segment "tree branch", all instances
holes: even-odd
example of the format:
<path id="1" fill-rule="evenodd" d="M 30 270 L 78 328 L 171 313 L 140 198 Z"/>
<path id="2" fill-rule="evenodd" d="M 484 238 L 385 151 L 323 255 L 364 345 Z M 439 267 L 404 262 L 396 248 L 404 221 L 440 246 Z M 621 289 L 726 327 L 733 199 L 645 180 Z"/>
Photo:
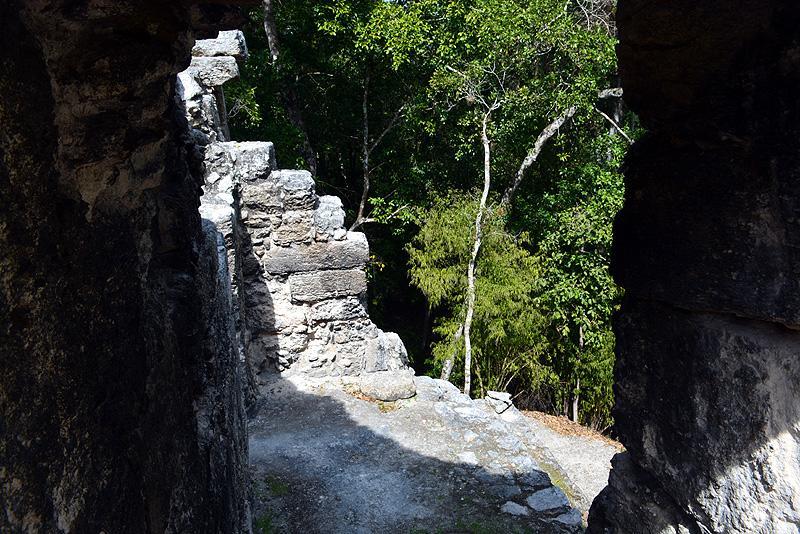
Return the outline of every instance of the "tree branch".
<path id="1" fill-rule="evenodd" d="M 517 189 L 523 180 L 525 173 L 532 164 L 536 162 L 546 142 L 556 134 L 562 125 L 574 116 L 577 111 L 577 106 L 572 106 L 543 129 L 537 137 L 532 148 L 528 152 L 517 171 L 514 180 L 504 193 L 500 205 L 502 207 L 507 207 L 510 203 Z M 621 97 L 623 93 L 622 88 L 610 88 L 598 92 L 598 99 L 603 99 Z"/>
<path id="2" fill-rule="evenodd" d="M 624 131 L 617 122 L 612 119 L 609 115 L 599 109 L 595 108 L 595 112 L 596 111 L 608 121 L 627 142 L 632 145 L 633 141 Z"/>
<path id="3" fill-rule="evenodd" d="M 363 181 L 362 194 L 357 215 L 355 220 L 349 230 L 352 231 L 363 223 L 365 210 L 369 192 L 370 184 L 370 165 L 369 160 L 371 152 L 369 141 L 369 87 L 370 79 L 369 70 L 365 75 L 364 87 L 362 103 L 363 124 L 362 151 L 362 163 Z"/>

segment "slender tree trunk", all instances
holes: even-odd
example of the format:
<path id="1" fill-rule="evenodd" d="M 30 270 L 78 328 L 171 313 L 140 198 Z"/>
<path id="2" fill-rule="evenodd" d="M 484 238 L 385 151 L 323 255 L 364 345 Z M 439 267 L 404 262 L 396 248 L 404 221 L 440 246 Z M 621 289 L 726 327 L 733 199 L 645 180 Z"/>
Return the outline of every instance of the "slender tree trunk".
<path id="1" fill-rule="evenodd" d="M 280 63 L 280 47 L 277 29 L 275 21 L 273 0 L 263 0 L 264 19 L 263 24 L 268 43 L 272 65 L 275 70 L 280 92 L 281 101 L 291 124 L 301 132 L 303 142 L 301 149 L 301 154 L 314 178 L 318 175 L 318 160 L 312 145 L 302 116 L 300 104 L 292 83 Z"/>
<path id="2" fill-rule="evenodd" d="M 579 407 L 580 385 L 580 378 L 578 377 L 576 381 L 576 387 L 575 392 L 573 397 L 572 408 L 572 421 L 578 424 L 579 420 Z"/>
<path id="3" fill-rule="evenodd" d="M 369 222 L 373 222 L 373 219 L 368 218 L 365 213 L 371 185 L 370 181 L 371 177 L 371 167 L 370 158 L 372 153 L 380 144 L 384 138 L 396 125 L 398 120 L 402 117 L 406 104 L 403 104 L 396 112 L 386 127 L 374 141 L 370 140 L 369 117 L 369 96 L 370 76 L 368 71 L 365 77 L 362 105 L 362 115 L 363 119 L 362 132 L 362 172 L 363 180 L 362 193 L 356 218 L 350 228 L 351 232 L 363 224 Z"/>
<path id="4" fill-rule="evenodd" d="M 484 116 L 482 123 L 482 130 L 481 135 L 484 152 L 484 185 L 475 221 L 475 234 L 472 252 L 468 266 L 467 281 L 467 307 L 463 330 L 465 343 L 465 373 L 464 393 L 469 396 L 471 388 L 471 378 L 472 350 L 470 332 L 474 312 L 475 298 L 475 268 L 482 241 L 482 224 L 491 183 L 491 149 L 487 129 L 492 110 L 491 108 Z"/>
<path id="5" fill-rule="evenodd" d="M 575 390 L 573 395 L 572 412 L 572 421 L 578 424 L 579 420 L 579 409 L 580 387 L 580 376 L 577 376 Z M 582 355 L 584 348 L 584 332 L 582 324 L 579 328 L 579 354 Z"/>
<path id="6" fill-rule="evenodd" d="M 453 350 L 451 355 L 444 363 L 442 371 L 440 377 L 443 380 L 449 380 L 454 364 L 455 357 L 457 352 L 457 345 L 459 341 L 463 334 L 463 325 L 461 325 L 457 331 L 454 337 L 454 343 L 456 346 Z"/>
<path id="7" fill-rule="evenodd" d="M 357 215 L 353 224 L 350 229 L 351 231 L 363 224 L 365 211 L 369 193 L 370 185 L 370 155 L 371 151 L 369 139 L 369 91 L 370 77 L 368 72 L 365 77 L 362 104 L 362 115 L 363 119 L 362 134 L 362 171 L 363 181 L 362 192 Z"/>
<path id="8" fill-rule="evenodd" d="M 280 55 L 280 50 L 277 31 L 274 14 L 273 4 L 273 0 L 263 0 L 264 19 L 263 24 L 269 47 L 272 65 L 276 65 Z"/>

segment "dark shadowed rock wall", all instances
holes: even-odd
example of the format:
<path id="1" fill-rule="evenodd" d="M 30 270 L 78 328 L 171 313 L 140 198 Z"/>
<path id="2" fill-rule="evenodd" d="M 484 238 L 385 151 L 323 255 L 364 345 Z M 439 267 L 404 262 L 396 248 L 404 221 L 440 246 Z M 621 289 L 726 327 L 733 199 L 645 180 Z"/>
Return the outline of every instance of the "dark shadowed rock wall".
<path id="1" fill-rule="evenodd" d="M 187 126 L 173 99 L 176 74 L 188 65 L 194 30 L 215 31 L 239 22 L 237 12 L 216 3 L 144 1 L 5 0 L 0 9 L 0 280 L 0 532 L 241 532 L 248 524 L 245 486 L 246 445 L 227 276 L 220 275 L 215 232 L 203 232 L 197 207 L 202 179 L 199 162 L 190 162 L 186 148 Z"/>
<path id="2" fill-rule="evenodd" d="M 800 205 L 800 3 L 776 0 L 696 1 L 619 0 L 619 59 L 626 99 L 649 131 L 629 155 L 626 172 L 627 198 L 615 228 L 614 274 L 627 293 L 617 322 L 616 423 L 627 453 L 616 456 L 608 488 L 596 499 L 590 518 L 590 532 L 661 532 L 770 533 L 797 532 L 800 519 Z"/>

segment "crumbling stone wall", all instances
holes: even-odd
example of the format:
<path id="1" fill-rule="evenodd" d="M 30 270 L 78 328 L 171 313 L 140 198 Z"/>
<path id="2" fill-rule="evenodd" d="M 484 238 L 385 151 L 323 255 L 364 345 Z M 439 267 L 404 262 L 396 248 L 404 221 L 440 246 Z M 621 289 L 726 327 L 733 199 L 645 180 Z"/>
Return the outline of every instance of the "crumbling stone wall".
<path id="1" fill-rule="evenodd" d="M 620 0 L 618 14 L 620 67 L 626 99 L 649 131 L 628 156 L 626 172 L 627 198 L 615 227 L 614 271 L 627 293 L 617 323 L 616 408 L 616 427 L 627 452 L 616 456 L 607 489 L 595 500 L 589 520 L 590 532 L 772 533 L 797 532 L 800 521 L 800 268 L 800 52 L 798 3 L 775 0 L 654 2 L 646 0 Z"/>
<path id="2" fill-rule="evenodd" d="M 392 389 L 392 395 L 412 395 L 414 390 L 405 349 L 397 334 L 383 332 L 370 321 L 366 308 L 368 245 L 365 234 L 345 231 L 343 205 L 338 197 L 316 195 L 314 181 L 307 171 L 278 169 L 271 142 L 232 142 L 226 127 L 223 83 L 239 75 L 236 60 L 243 60 L 248 52 L 239 32 L 222 32 L 217 38 L 197 42 L 191 66 L 179 75 L 181 95 L 194 138 L 203 153 L 205 182 L 200 212 L 218 228 L 227 243 L 229 264 L 238 301 L 238 325 L 242 360 L 247 361 L 252 383 L 262 382 L 277 371 L 287 375 L 304 374 L 316 377 L 370 376 L 380 389 Z"/>
<path id="3" fill-rule="evenodd" d="M 200 161 L 192 162 L 186 122 L 173 100 L 176 74 L 187 66 L 195 31 L 216 31 L 240 20 L 237 12 L 217 2 L 6 0 L 0 4 L 0 96 L 0 467 L 0 532 L 240 532 L 249 530 L 245 477 L 247 446 L 227 277 L 218 261 L 216 235 L 202 228 L 197 206 L 202 181 Z"/>

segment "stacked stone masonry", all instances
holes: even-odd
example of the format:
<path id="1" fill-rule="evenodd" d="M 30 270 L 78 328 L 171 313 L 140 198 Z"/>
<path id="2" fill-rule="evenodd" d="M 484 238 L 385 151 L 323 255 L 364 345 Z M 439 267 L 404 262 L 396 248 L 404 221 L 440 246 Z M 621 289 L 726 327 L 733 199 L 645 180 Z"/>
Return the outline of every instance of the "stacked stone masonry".
<path id="1" fill-rule="evenodd" d="M 369 374 L 388 386 L 390 382 L 412 383 L 404 346 L 397 334 L 382 332 L 369 318 L 366 306 L 368 246 L 365 234 L 346 231 L 343 204 L 338 197 L 316 195 L 314 179 L 308 171 L 278 169 L 272 142 L 231 142 L 227 124 L 222 84 L 238 76 L 238 62 L 248 57 L 246 46 L 241 32 L 220 32 L 219 37 L 196 42 L 190 67 L 179 75 L 179 93 L 197 145 L 202 153 L 205 180 L 200 214 L 216 226 L 225 244 L 236 304 L 240 357 L 247 362 L 251 384 L 257 386 L 269 373 L 306 374 L 315 377 L 355 377 Z"/>

